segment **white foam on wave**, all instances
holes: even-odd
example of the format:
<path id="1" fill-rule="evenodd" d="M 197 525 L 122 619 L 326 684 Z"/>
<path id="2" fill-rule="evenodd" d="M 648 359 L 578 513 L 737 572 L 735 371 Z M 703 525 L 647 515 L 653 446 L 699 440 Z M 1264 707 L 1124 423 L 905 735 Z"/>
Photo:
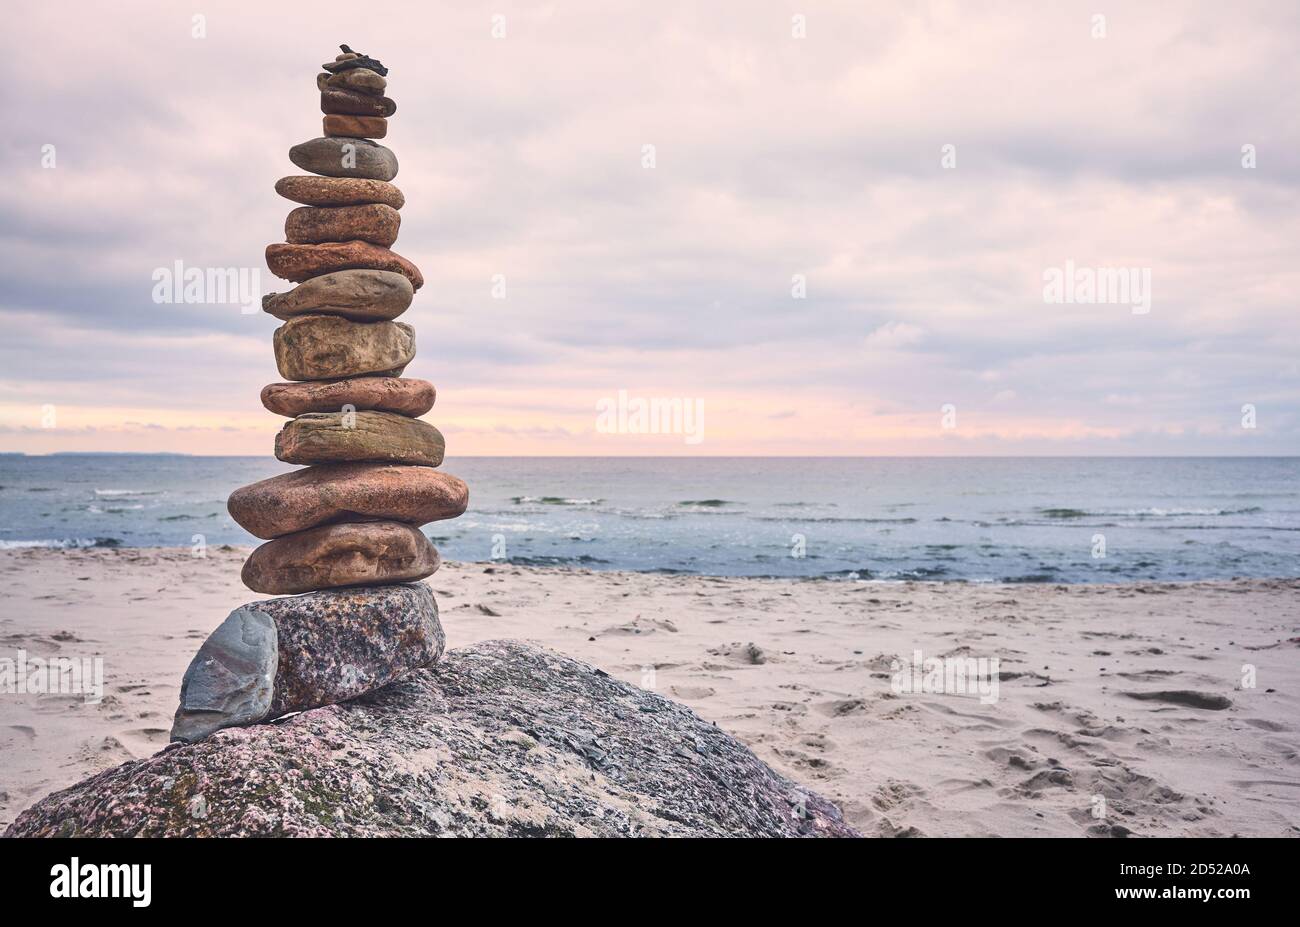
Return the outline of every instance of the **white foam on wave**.
<path id="1" fill-rule="evenodd" d="M 65 538 L 61 539 L 36 539 L 0 540 L 0 550 L 19 549 L 64 549 L 87 548 L 116 546 L 116 539 L 106 538 Z"/>

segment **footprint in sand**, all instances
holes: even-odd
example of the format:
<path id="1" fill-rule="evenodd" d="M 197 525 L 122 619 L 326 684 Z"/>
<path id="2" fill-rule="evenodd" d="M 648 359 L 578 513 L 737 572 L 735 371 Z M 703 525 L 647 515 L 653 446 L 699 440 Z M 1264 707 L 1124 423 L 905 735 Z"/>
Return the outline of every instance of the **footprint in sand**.
<path id="1" fill-rule="evenodd" d="M 759 665 L 767 663 L 770 659 L 763 649 L 752 642 L 739 643 L 734 642 L 707 650 L 709 654 L 725 658 L 735 663 L 746 665 Z"/>
<path id="2" fill-rule="evenodd" d="M 673 686 L 669 688 L 673 694 L 679 698 L 689 701 L 705 699 L 710 697 L 716 694 L 716 690 L 710 687 L 704 686 Z"/>
<path id="3" fill-rule="evenodd" d="M 834 718 L 861 713 L 867 711 L 867 703 L 865 699 L 859 698 L 849 698 L 847 699 L 840 699 L 814 704 L 814 709 L 825 716 Z"/>
<path id="4" fill-rule="evenodd" d="M 600 635 L 617 636 L 633 636 L 651 634 L 661 630 L 675 634 L 678 630 L 671 620 L 663 619 L 650 619 L 639 617 L 620 625 L 610 626 L 596 633 Z"/>

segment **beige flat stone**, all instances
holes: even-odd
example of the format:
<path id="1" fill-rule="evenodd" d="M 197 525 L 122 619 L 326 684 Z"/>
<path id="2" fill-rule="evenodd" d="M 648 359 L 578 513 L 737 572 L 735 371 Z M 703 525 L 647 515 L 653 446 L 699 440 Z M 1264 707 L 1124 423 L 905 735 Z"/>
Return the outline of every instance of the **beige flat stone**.
<path id="1" fill-rule="evenodd" d="M 421 420 L 391 413 L 374 411 L 306 413 L 286 423 L 275 438 L 275 456 L 284 462 L 309 465 L 342 462 L 385 462 L 436 467 L 442 463 L 445 450 L 445 439 L 434 426 Z"/>
<path id="2" fill-rule="evenodd" d="M 411 326 L 398 322 L 361 323 L 330 315 L 303 315 L 292 318 L 274 332 L 273 345 L 277 366 L 282 377 L 291 381 L 328 380 L 371 374 L 391 375 L 404 369 L 415 356 L 415 334 Z"/>
<path id="3" fill-rule="evenodd" d="M 323 207 L 301 206 L 291 211 L 285 219 L 285 236 L 288 243 L 311 244 L 359 240 L 384 247 L 390 247 L 397 239 L 401 221 L 400 212 L 381 203 L 341 207 Z"/>
<path id="4" fill-rule="evenodd" d="M 378 180 L 347 177 L 325 177 L 313 175 L 291 175 L 282 178 L 275 183 L 275 191 L 281 196 L 304 205 L 321 206 L 343 206 L 381 203 L 400 210 L 405 203 L 402 191 L 393 184 Z"/>
<path id="5" fill-rule="evenodd" d="M 263 310 L 282 320 L 308 314 L 338 315 L 355 321 L 364 322 L 393 320 L 407 310 L 413 298 L 414 291 L 407 276 L 396 272 L 372 270 L 346 270 L 310 278 L 285 294 L 272 293 L 263 296 Z"/>
<path id="6" fill-rule="evenodd" d="M 294 595 L 317 590 L 347 586 L 413 582 L 434 574 L 440 563 L 438 552 L 419 528 L 398 522 L 378 521 L 320 526 L 273 540 L 258 547 L 243 565 L 242 578 L 246 586 L 257 592 L 273 595 Z"/>

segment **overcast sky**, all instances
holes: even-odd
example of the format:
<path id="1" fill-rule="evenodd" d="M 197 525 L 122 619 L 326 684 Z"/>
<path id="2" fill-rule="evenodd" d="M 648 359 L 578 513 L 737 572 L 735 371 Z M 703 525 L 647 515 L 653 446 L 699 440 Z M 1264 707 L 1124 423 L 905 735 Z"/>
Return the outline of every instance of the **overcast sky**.
<path id="1" fill-rule="evenodd" d="M 321 133 L 315 75 L 343 41 L 384 61 L 398 109 L 388 132 L 407 202 L 396 250 L 420 265 L 427 282 L 404 319 L 417 327 L 419 354 L 406 373 L 435 382 L 439 401 L 427 418 L 446 433 L 450 454 L 1125 454 L 1300 453 L 1300 4 L 1279 3 L 669 2 L 441 3 L 25 2 L 9 3 L 0 85 L 5 131 L 0 146 L 0 451 L 121 450 L 269 455 L 281 419 L 260 408 L 259 388 L 278 379 L 270 346 L 276 319 L 232 304 L 165 305 L 153 301 L 155 268 L 241 267 L 260 272 L 260 292 L 287 290 L 261 262 L 292 204 L 273 193 L 275 179 L 295 172 L 287 148 Z M 631 398 L 683 398 L 704 406 L 703 441 L 599 432 L 597 404 L 624 389 Z M 1070 261 L 1076 269 L 1132 268 L 1151 277 L 1150 306 L 1045 302 L 1043 274 Z"/>

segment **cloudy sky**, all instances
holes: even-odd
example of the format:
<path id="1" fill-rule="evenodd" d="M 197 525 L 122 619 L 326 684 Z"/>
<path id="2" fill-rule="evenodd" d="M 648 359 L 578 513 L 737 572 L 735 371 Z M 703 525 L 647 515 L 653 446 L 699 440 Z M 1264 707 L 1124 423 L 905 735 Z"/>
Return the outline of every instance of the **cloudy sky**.
<path id="1" fill-rule="evenodd" d="M 407 202 L 396 249 L 420 266 L 427 281 L 405 319 L 418 328 L 419 355 L 406 373 L 435 382 L 439 402 L 428 418 L 447 434 L 450 454 L 1127 454 L 1300 453 L 1300 4 L 1278 3 L 573 2 L 235 3 L 115 2 L 111 5 L 18 0 L 9 9 L 0 84 L 6 132 L 0 146 L 0 449 L 268 454 L 281 420 L 260 408 L 258 390 L 275 379 L 271 317 L 229 304 L 158 304 L 152 296 L 158 267 L 247 267 L 261 292 L 287 289 L 261 262 L 292 204 L 272 192 L 292 146 L 321 132 L 315 74 L 341 41 L 384 60 L 398 110 L 388 132 Z M 704 404 L 704 440 L 598 431 L 597 404 L 624 389 L 631 398 L 680 398 Z M 1150 312 L 1122 303 L 1046 302 L 1044 275 L 1069 261 L 1077 271 L 1132 268 L 1151 277 Z"/>

